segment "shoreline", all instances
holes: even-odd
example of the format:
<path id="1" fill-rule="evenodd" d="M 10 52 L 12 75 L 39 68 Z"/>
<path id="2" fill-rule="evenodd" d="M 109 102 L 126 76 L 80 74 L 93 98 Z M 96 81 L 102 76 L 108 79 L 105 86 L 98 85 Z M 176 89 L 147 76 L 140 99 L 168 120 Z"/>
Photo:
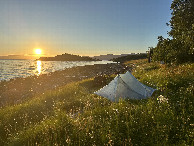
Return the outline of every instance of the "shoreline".
<path id="1" fill-rule="evenodd" d="M 90 78 L 103 74 L 109 75 L 117 73 L 123 70 L 124 68 L 125 67 L 121 64 L 113 63 L 109 64 L 100 64 L 81 66 L 70 68 L 64 69 L 66 70 L 52 72 L 48 74 L 44 74 L 37 76 L 31 76 L 24 78 L 17 78 L 6 81 L 0 82 L 0 107 L 4 107 L 5 106 L 18 104 L 31 98 L 39 94 L 43 94 L 47 91 L 60 87 L 72 82 L 80 81 L 87 78 Z"/>
<path id="2" fill-rule="evenodd" d="M 116 62 L 106 60 L 100 61 L 44 61 L 26 60 L 4 60 L 5 61 L 0 60 L 1 69 L 2 71 L 0 74 L 0 82 L 8 81 L 12 79 L 19 78 L 25 78 L 31 76 L 38 76 L 41 74 L 47 74 L 51 72 L 60 71 L 65 70 L 65 69 L 74 67 L 79 66 L 91 65 L 98 64 L 103 64 L 114 63 Z M 7 62 L 8 61 L 10 62 Z"/>

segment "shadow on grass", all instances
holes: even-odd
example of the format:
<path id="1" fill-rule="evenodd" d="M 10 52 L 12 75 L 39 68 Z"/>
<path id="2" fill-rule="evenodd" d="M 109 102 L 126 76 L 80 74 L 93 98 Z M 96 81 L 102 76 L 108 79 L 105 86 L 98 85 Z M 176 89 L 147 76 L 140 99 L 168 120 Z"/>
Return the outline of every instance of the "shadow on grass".
<path id="1" fill-rule="evenodd" d="M 86 89 L 90 92 L 88 93 L 92 93 L 97 90 L 98 90 L 106 85 L 110 83 L 110 81 L 114 79 L 114 78 L 113 76 L 103 75 L 102 76 L 98 76 L 92 79 L 84 80 L 84 81 L 79 83 L 79 86 L 86 88 L 88 88 Z"/>

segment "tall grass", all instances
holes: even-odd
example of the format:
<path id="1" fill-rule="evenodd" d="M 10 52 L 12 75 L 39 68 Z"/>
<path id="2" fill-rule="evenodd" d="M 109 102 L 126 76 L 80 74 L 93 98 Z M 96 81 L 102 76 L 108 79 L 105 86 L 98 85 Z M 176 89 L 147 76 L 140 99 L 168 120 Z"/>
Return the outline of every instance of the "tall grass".
<path id="1" fill-rule="evenodd" d="M 29 101 L 15 106 L 6 107 L 0 110 L 0 145 L 173 145 L 190 145 L 194 144 L 194 104 L 193 87 L 194 77 L 193 79 L 194 64 L 186 64 L 178 66 L 166 66 L 155 63 L 147 64 L 140 59 L 138 62 L 131 61 L 126 63 L 127 66 L 133 66 L 133 75 L 145 84 L 157 89 L 153 96 L 145 100 L 121 100 L 117 103 L 113 103 L 106 99 L 93 94 L 92 93 L 102 87 L 104 84 L 97 84 L 95 79 L 90 79 L 75 83 L 72 83 L 58 89 L 36 97 Z M 107 77 L 105 81 L 110 81 L 113 77 Z"/>

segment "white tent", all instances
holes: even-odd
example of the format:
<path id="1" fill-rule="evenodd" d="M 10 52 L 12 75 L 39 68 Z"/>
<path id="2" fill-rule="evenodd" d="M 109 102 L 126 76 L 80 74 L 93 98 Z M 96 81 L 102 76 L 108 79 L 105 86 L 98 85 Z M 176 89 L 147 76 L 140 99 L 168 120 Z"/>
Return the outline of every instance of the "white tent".
<path id="1" fill-rule="evenodd" d="M 128 99 L 126 98 L 133 99 L 144 99 L 151 96 L 155 90 L 156 89 L 154 89 L 143 84 L 138 81 L 131 73 L 127 71 L 125 74 L 121 74 L 116 76 L 109 84 L 105 86 L 101 89 L 93 93 L 100 96 L 105 97 L 112 101 L 117 101 L 120 99 L 118 98 Z"/>

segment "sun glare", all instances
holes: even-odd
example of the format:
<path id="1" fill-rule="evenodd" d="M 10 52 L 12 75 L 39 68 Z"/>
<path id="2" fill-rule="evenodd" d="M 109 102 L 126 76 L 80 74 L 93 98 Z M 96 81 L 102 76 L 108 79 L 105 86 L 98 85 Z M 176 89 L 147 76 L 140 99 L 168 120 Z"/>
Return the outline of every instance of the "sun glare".
<path id="1" fill-rule="evenodd" d="M 42 50 L 40 49 L 35 49 L 35 53 L 38 55 L 40 55 L 42 52 Z"/>
<path id="2" fill-rule="evenodd" d="M 36 75 L 40 75 L 41 73 L 41 67 L 42 69 L 41 64 L 42 64 L 41 61 L 37 61 L 37 68 L 38 74 Z"/>

